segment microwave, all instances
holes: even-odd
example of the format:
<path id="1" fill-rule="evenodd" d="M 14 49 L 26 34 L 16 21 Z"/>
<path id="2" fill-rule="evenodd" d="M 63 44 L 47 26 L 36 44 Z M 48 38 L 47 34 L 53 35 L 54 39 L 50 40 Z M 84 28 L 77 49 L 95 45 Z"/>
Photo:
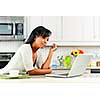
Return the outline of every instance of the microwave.
<path id="1" fill-rule="evenodd" d="M 5 40 L 18 39 L 24 39 L 24 33 L 23 35 L 24 31 L 24 28 L 23 23 L 0 23 L 0 40 L 4 39 Z"/>

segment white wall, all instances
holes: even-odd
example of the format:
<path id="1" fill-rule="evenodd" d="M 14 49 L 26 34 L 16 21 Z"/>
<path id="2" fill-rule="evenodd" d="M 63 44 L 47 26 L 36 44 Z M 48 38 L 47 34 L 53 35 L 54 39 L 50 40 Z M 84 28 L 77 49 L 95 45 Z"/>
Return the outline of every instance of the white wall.
<path id="1" fill-rule="evenodd" d="M 87 47 L 83 46 L 85 47 L 77 46 L 73 47 L 69 47 L 65 46 L 67 47 L 63 46 L 65 47 L 61 46 L 63 47 L 58 47 L 53 56 L 51 63 L 51 65 L 56 62 L 59 62 L 57 60 L 57 56 L 63 56 L 70 55 L 72 50 L 78 49 L 82 49 L 85 53 L 93 53 L 97 52 L 100 53 L 100 47 L 91 47 L 93 46 L 89 47 Z M 48 54 L 49 50 L 50 47 L 47 47 L 43 49 L 42 48 L 41 52 L 43 56 L 44 61 L 45 60 Z"/>
<path id="2" fill-rule="evenodd" d="M 51 61 L 51 65 L 57 63 L 58 63 L 57 56 L 63 56 L 70 55 L 72 50 L 78 49 L 82 49 L 85 53 L 92 53 L 96 52 L 100 53 L 100 47 L 98 46 L 88 46 L 90 47 L 86 46 L 76 46 L 72 47 L 66 46 L 58 46 L 58 47 L 53 56 Z M 20 46 L 25 42 L 21 41 L 0 41 L 0 52 L 16 52 Z M 41 49 L 41 53 L 43 56 L 43 60 L 45 60 L 46 59 L 49 52 L 50 47 L 49 46 L 45 47 L 47 48 Z"/>
<path id="3" fill-rule="evenodd" d="M 16 52 L 19 47 L 23 44 L 23 41 L 0 41 L 0 52 Z"/>

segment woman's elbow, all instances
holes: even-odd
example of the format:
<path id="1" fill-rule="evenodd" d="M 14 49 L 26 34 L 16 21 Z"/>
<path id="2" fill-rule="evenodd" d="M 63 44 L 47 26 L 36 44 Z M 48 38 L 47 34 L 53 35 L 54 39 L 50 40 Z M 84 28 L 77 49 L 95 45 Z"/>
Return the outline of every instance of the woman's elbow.
<path id="1" fill-rule="evenodd" d="M 53 71 L 52 70 L 51 68 L 47 69 L 35 69 L 25 72 L 29 75 L 38 75 L 49 74 Z"/>
<path id="2" fill-rule="evenodd" d="M 52 73 L 52 68 L 49 68 L 49 73 L 48 74 Z"/>

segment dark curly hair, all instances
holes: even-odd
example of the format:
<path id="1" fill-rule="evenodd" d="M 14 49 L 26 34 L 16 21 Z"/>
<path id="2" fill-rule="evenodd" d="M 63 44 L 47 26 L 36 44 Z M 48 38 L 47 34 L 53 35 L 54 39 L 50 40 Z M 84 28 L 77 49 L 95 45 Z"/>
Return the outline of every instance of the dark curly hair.
<path id="1" fill-rule="evenodd" d="M 43 38 L 48 37 L 51 35 L 51 31 L 42 26 L 39 26 L 35 28 L 31 33 L 29 37 L 25 43 L 26 44 L 31 44 L 32 46 L 32 44 L 35 40 L 36 36 L 42 36 Z"/>

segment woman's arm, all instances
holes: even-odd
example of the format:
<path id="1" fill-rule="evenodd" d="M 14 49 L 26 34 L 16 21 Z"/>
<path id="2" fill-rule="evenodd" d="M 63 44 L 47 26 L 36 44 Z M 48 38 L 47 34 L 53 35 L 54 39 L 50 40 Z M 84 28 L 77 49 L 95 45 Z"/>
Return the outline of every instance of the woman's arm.
<path id="1" fill-rule="evenodd" d="M 32 70 L 27 71 L 26 73 L 30 75 L 41 75 L 48 74 L 52 72 L 52 70 L 50 66 L 51 59 L 54 52 L 57 48 L 57 46 L 58 45 L 54 44 L 53 45 L 50 49 L 48 56 L 45 62 L 44 61 L 44 65 L 43 63 L 41 69 L 36 69 L 36 68 Z"/>
<path id="2" fill-rule="evenodd" d="M 48 56 L 46 60 L 42 66 L 41 68 L 43 69 L 47 69 L 51 67 L 50 66 L 51 59 L 55 50 L 57 49 L 57 45 L 55 44 L 53 44 L 50 49 Z"/>
<path id="3" fill-rule="evenodd" d="M 52 72 L 52 69 L 51 68 L 47 69 L 36 69 L 35 67 L 35 69 L 25 72 L 30 75 L 41 75 L 48 74 Z"/>

